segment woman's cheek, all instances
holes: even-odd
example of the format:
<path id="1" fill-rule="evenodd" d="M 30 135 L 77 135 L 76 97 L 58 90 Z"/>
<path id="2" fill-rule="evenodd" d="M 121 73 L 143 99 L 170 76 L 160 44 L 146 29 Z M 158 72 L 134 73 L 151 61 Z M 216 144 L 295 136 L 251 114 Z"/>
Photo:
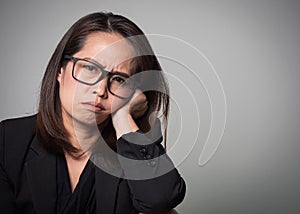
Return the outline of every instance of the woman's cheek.
<path id="1" fill-rule="evenodd" d="M 62 76 L 65 77 L 60 81 L 59 92 L 60 96 L 60 100 L 65 110 L 67 110 L 70 114 L 72 110 L 73 101 L 73 97 L 75 85 L 68 79 L 66 75 Z"/>

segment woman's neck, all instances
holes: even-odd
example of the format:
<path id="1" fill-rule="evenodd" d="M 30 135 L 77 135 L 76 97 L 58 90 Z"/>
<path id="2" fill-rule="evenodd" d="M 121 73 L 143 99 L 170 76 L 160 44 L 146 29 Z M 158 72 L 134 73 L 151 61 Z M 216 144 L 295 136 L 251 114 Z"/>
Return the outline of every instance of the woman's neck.
<path id="1" fill-rule="evenodd" d="M 88 151 L 94 143 L 98 141 L 101 137 L 101 133 L 103 129 L 107 124 L 108 123 L 108 119 L 98 125 L 88 125 L 81 123 L 81 122 L 69 117 L 63 117 L 63 123 L 66 130 L 69 135 L 68 139 L 71 144 L 71 145 L 79 150 L 79 154 Z"/>

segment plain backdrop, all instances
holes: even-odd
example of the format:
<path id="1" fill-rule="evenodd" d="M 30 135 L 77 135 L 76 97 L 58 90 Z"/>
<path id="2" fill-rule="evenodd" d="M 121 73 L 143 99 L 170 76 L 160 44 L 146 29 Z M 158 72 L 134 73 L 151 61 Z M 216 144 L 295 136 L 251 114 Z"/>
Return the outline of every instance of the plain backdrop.
<path id="1" fill-rule="evenodd" d="M 222 84 L 226 98 L 226 125 L 219 149 L 206 165 L 200 167 L 198 160 L 210 127 L 210 116 L 208 100 L 203 85 L 184 78 L 179 75 L 188 76 L 189 72 L 175 72 L 179 65 L 169 60 L 161 59 L 162 65 L 166 68 L 174 66 L 175 80 L 170 80 L 172 100 L 170 127 L 168 142 L 171 148 L 176 140 L 176 148 L 170 156 L 175 160 L 180 159 L 177 165 L 187 184 L 187 193 L 183 203 L 176 208 L 179 213 L 190 214 L 251 214 L 255 213 L 270 214 L 293 214 L 300 213 L 300 116 L 299 112 L 300 106 L 299 96 L 300 88 L 300 1 L 284 0 L 268 0 L 238 1 L 228 0 L 206 1 L 135 1 L 131 0 L 125 1 L 92 0 L 78 1 L 5 0 L 0 2 L 0 97 L 1 103 L 0 120 L 36 113 L 40 83 L 46 66 L 57 44 L 65 32 L 77 19 L 89 13 L 104 10 L 124 15 L 134 21 L 148 34 L 166 35 L 179 38 L 202 52 L 213 65 Z M 198 104 L 196 108 L 201 118 L 201 125 L 194 146 L 187 155 L 182 150 L 193 141 L 195 132 L 188 133 L 187 128 L 192 130 L 199 120 L 195 115 L 195 99 Z M 170 55 L 181 51 L 180 46 L 170 45 Z M 153 42 L 153 48 L 158 51 L 165 43 Z M 189 123 L 183 122 L 185 118 L 190 118 Z M 171 76 L 173 69 L 166 69 Z M 191 97 L 185 94 L 188 90 Z"/>

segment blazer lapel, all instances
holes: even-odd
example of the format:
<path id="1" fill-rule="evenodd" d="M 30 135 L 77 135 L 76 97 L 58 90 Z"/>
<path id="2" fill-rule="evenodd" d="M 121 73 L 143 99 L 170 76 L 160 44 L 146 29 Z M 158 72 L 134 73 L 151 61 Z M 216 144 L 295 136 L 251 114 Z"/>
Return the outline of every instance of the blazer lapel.
<path id="1" fill-rule="evenodd" d="M 34 203 L 34 207 L 37 213 L 38 214 L 51 214 L 56 213 L 56 201 L 57 197 L 56 178 L 56 156 L 44 150 L 35 137 L 32 142 L 30 152 L 33 154 L 27 154 L 32 157 L 29 161 L 28 160 L 25 164 L 29 184 L 32 194 Z M 114 171 L 114 176 L 102 170 L 96 166 L 95 177 L 96 203 L 97 213 L 114 214 L 115 204 L 119 184 L 122 173 L 122 170 L 118 170 Z"/>
<path id="2" fill-rule="evenodd" d="M 38 214 L 50 214 L 56 213 L 56 199 L 57 195 L 56 182 L 56 156 L 45 151 L 39 143 L 35 137 L 31 145 L 31 149 L 32 150 L 28 151 L 34 154 L 27 154 L 33 156 L 33 158 L 27 162 L 25 164 L 29 185 L 31 190 L 35 209 Z"/>

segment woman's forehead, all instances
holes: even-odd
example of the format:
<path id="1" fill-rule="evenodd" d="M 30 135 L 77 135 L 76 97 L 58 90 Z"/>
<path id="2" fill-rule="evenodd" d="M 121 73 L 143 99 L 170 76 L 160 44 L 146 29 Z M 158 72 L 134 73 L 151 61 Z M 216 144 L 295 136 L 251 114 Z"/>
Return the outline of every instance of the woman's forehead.
<path id="1" fill-rule="evenodd" d="M 98 33 L 93 33 L 87 36 L 83 47 L 80 52 L 85 52 L 90 55 L 91 58 L 100 60 L 100 58 L 102 62 L 115 62 L 118 64 L 134 57 L 134 51 L 132 47 L 126 39 L 120 35 L 115 33 L 111 33 L 97 32 Z"/>
<path id="2" fill-rule="evenodd" d="M 114 33 L 96 32 L 98 33 L 93 33 L 87 36 L 86 40 L 85 40 L 83 48 L 75 55 L 78 57 L 80 57 L 92 59 L 100 64 L 108 70 L 112 70 L 114 67 L 121 69 L 129 68 L 130 62 L 135 56 L 132 46 L 129 43 L 125 38 L 118 34 Z"/>

